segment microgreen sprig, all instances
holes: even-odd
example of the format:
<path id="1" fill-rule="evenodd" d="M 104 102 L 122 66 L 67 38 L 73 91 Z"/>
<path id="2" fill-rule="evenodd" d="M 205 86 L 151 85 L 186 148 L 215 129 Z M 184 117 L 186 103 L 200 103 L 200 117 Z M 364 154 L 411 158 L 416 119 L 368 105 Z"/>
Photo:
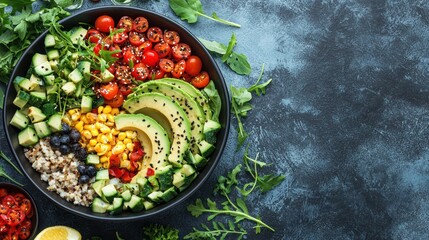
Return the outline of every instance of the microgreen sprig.
<path id="1" fill-rule="evenodd" d="M 3 151 L 0 150 L 0 157 L 7 161 L 20 175 L 23 175 L 22 171 L 14 164 L 10 158 L 5 155 Z"/>

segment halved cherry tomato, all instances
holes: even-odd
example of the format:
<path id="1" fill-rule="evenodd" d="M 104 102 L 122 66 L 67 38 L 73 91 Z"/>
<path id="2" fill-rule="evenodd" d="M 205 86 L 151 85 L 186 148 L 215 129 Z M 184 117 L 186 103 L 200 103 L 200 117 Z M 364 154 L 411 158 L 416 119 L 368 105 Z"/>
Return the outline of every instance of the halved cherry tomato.
<path id="1" fill-rule="evenodd" d="M 110 168 L 113 167 L 119 167 L 120 163 L 120 156 L 116 154 L 112 154 L 109 159 L 109 164 Z"/>
<path id="2" fill-rule="evenodd" d="M 172 49 L 173 57 L 177 60 L 184 59 L 188 58 L 191 54 L 191 49 L 189 45 L 185 43 L 180 43 L 172 47 Z"/>
<path id="3" fill-rule="evenodd" d="M 165 77 L 166 73 L 166 72 L 158 68 L 155 68 L 151 69 L 150 77 L 152 80 L 155 79 L 160 79 Z"/>
<path id="4" fill-rule="evenodd" d="M 24 212 L 20 209 L 9 209 L 8 213 L 7 214 L 7 218 L 6 223 L 10 226 L 16 226 L 21 223 L 21 222 L 25 220 L 26 216 Z"/>
<path id="5" fill-rule="evenodd" d="M 0 214 L 7 214 L 7 213 L 9 209 L 10 208 L 2 204 L 0 204 Z"/>
<path id="6" fill-rule="evenodd" d="M 140 46 L 142 44 L 146 41 L 148 41 L 145 35 L 146 34 L 139 33 L 135 31 L 132 31 L 128 33 L 129 37 L 129 41 L 132 45 L 136 46 Z"/>
<path id="7" fill-rule="evenodd" d="M 9 230 L 9 226 L 8 226 L 2 221 L 0 221 L 0 233 L 7 233 Z"/>
<path id="8" fill-rule="evenodd" d="M 196 76 L 192 78 L 191 83 L 194 87 L 199 88 L 203 88 L 208 85 L 208 84 L 210 80 L 208 73 L 204 71 L 201 72 L 201 73 Z"/>
<path id="9" fill-rule="evenodd" d="M 143 17 L 136 17 L 133 22 L 133 26 L 132 28 L 136 31 L 141 33 L 145 32 L 148 28 L 149 24 L 147 19 Z"/>
<path id="10" fill-rule="evenodd" d="M 121 177 L 121 180 L 126 183 L 128 183 L 132 180 L 131 179 L 129 171 L 126 170 Z"/>
<path id="11" fill-rule="evenodd" d="M 142 63 L 143 63 L 151 67 L 152 67 L 156 66 L 159 60 L 158 53 L 156 51 L 148 49 L 143 52 Z"/>
<path id="12" fill-rule="evenodd" d="M 86 39 L 87 39 L 92 43 L 98 43 L 103 37 L 99 31 L 95 29 L 89 29 L 87 32 Z"/>
<path id="13" fill-rule="evenodd" d="M 159 65 L 160 69 L 166 72 L 171 72 L 173 70 L 174 66 L 174 62 L 172 60 L 164 58 L 161 58 L 159 61 Z"/>
<path id="14" fill-rule="evenodd" d="M 178 33 L 175 31 L 171 31 L 171 30 L 169 31 L 165 31 L 164 36 L 164 41 L 168 44 L 174 46 L 172 45 L 177 45 L 180 41 L 180 37 Z"/>
<path id="15" fill-rule="evenodd" d="M 130 62 L 136 63 L 138 59 L 137 58 L 135 54 L 135 52 L 134 48 L 130 47 L 128 48 L 126 48 L 124 53 L 123 54 L 123 59 L 126 64 L 130 64 Z"/>
<path id="16" fill-rule="evenodd" d="M 107 15 L 102 15 L 98 17 L 95 22 L 95 28 L 99 31 L 105 33 L 109 33 L 110 31 L 110 30 L 114 29 L 114 25 L 115 26 L 113 18 Z"/>
<path id="17" fill-rule="evenodd" d="M 111 167 L 109 167 L 108 171 L 110 176 L 114 177 L 119 178 L 123 175 L 124 171 L 125 173 L 124 169 L 120 169 L 119 167 L 115 166 Z"/>
<path id="18" fill-rule="evenodd" d="M 100 51 L 102 48 L 102 47 L 101 43 L 97 43 L 94 47 L 93 50 L 96 56 L 97 55 L 98 56 Z"/>
<path id="19" fill-rule="evenodd" d="M 133 92 L 132 91 L 132 90 L 134 86 L 132 85 L 127 85 L 121 84 L 119 88 L 119 90 L 122 94 L 125 98 L 126 97 Z"/>
<path id="20" fill-rule="evenodd" d="M 150 27 L 147 32 L 147 36 L 149 40 L 150 41 L 156 43 L 156 42 L 160 42 L 163 38 L 163 33 L 161 29 L 157 27 Z"/>
<path id="21" fill-rule="evenodd" d="M 147 168 L 146 176 L 149 177 L 154 175 L 155 173 L 154 169 L 152 168 Z"/>
<path id="22" fill-rule="evenodd" d="M 140 44 L 137 48 L 137 49 L 139 52 L 143 52 L 148 49 L 152 49 L 152 42 L 148 41 L 143 42 L 141 45 Z"/>
<path id="23" fill-rule="evenodd" d="M 193 77 L 187 73 L 185 72 L 184 72 L 181 77 L 180 79 L 181 79 L 185 81 L 190 83 Z"/>
<path id="24" fill-rule="evenodd" d="M 23 239 L 28 239 L 31 233 L 31 221 L 27 220 L 24 220 L 24 222 L 20 224 L 17 228 L 17 232 L 18 232 L 20 238 Z"/>
<path id="25" fill-rule="evenodd" d="M 172 69 L 171 73 L 174 78 L 180 78 L 184 72 L 186 67 L 186 62 L 185 60 L 181 60 L 175 64 L 173 70 Z"/>
<path id="26" fill-rule="evenodd" d="M 200 58 L 197 56 L 193 55 L 189 57 L 188 58 L 186 61 L 186 70 L 185 68 L 186 73 L 187 73 L 192 76 L 195 76 L 199 74 L 202 68 L 202 62 Z"/>
<path id="27" fill-rule="evenodd" d="M 162 58 L 166 57 L 171 53 L 171 49 L 170 45 L 164 42 L 160 42 L 160 43 L 155 44 L 154 49 L 158 54 L 160 58 Z"/>
<path id="28" fill-rule="evenodd" d="M 125 32 L 120 32 L 116 33 L 113 37 L 113 43 L 117 44 L 121 44 L 125 42 L 128 38 L 128 34 Z"/>
<path id="29" fill-rule="evenodd" d="M 133 152 L 130 153 L 129 156 L 130 161 L 138 161 L 142 159 L 143 157 L 143 155 L 133 151 Z"/>
<path id="30" fill-rule="evenodd" d="M 7 195 L 5 196 L 4 196 L 2 200 L 2 204 L 10 209 L 15 208 L 18 204 L 15 199 L 12 195 Z"/>
<path id="31" fill-rule="evenodd" d="M 131 68 L 130 70 L 129 66 L 119 66 L 116 68 L 116 72 L 115 75 L 116 79 L 119 83 L 120 84 L 130 84 L 131 82 L 132 77 L 131 72 Z"/>
<path id="32" fill-rule="evenodd" d="M 133 21 L 131 17 L 127 16 L 122 16 L 124 17 L 121 17 L 117 25 L 118 28 L 120 29 L 124 29 L 126 33 L 132 30 L 133 25 Z"/>
<path id="33" fill-rule="evenodd" d="M 112 56 L 112 57 L 121 58 L 123 57 L 121 47 L 117 44 L 112 44 L 114 45 L 110 46 L 109 51 L 114 51 L 117 53 L 113 53 Z"/>
<path id="34" fill-rule="evenodd" d="M 28 216 L 30 214 L 32 210 L 32 206 L 30 200 L 26 198 L 24 198 L 21 203 L 20 208 L 24 213 L 24 214 Z"/>
<path id="35" fill-rule="evenodd" d="M 123 95 L 119 92 L 118 92 L 115 97 L 111 100 L 105 100 L 105 104 L 110 105 L 112 107 L 117 108 L 121 107 L 124 101 L 124 99 Z"/>
<path id="36" fill-rule="evenodd" d="M 15 227 L 11 227 L 8 232 L 7 237 L 2 240 L 19 240 L 19 234 L 16 228 Z"/>
<path id="37" fill-rule="evenodd" d="M 99 93 L 102 95 L 105 100 L 112 100 L 117 94 L 119 90 L 117 83 L 114 81 L 112 81 L 102 85 L 99 89 Z"/>
<path id="38" fill-rule="evenodd" d="M 132 74 L 135 79 L 138 80 L 146 80 L 149 75 L 149 71 L 147 67 L 142 63 L 137 63 L 139 64 L 135 64 L 132 70 Z"/>
<path id="39" fill-rule="evenodd" d="M 19 204 L 21 204 L 24 199 L 26 199 L 26 197 L 21 193 L 16 193 L 12 195 L 14 196 L 12 197 L 14 197 L 16 202 Z"/>

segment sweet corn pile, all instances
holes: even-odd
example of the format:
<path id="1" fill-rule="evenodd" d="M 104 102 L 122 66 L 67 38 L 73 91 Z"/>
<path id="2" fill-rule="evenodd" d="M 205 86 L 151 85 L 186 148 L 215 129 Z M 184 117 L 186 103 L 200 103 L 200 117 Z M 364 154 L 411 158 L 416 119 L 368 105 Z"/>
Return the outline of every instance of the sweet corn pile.
<path id="1" fill-rule="evenodd" d="M 114 116 L 124 112 L 107 105 L 98 107 L 97 113 L 90 112 L 81 114 L 80 109 L 74 109 L 70 110 L 64 115 L 63 120 L 66 123 L 75 128 L 80 132 L 82 137 L 80 142 L 88 151 L 88 153 L 95 153 L 100 156 L 100 163 L 95 166 L 97 168 L 109 168 L 109 160 L 111 155 L 114 154 L 120 156 L 120 167 L 130 169 L 129 153 L 133 151 L 135 141 L 137 141 L 137 133 L 134 131 L 120 131 L 115 128 Z"/>

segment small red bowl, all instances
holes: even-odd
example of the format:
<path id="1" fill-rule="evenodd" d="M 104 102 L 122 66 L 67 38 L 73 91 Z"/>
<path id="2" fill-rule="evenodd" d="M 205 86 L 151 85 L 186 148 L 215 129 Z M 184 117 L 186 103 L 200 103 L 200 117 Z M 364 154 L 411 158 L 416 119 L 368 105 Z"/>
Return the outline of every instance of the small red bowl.
<path id="1" fill-rule="evenodd" d="M 30 237 L 26 239 L 34 239 L 37 233 L 38 221 L 38 212 L 37 207 L 33 198 L 24 188 L 15 184 L 11 183 L 4 182 L 0 182 L 0 189 L 6 189 L 8 193 L 9 194 L 14 195 L 12 194 L 20 193 L 30 200 L 32 206 L 33 212 L 31 219 L 30 219 L 32 224 L 30 236 Z"/>

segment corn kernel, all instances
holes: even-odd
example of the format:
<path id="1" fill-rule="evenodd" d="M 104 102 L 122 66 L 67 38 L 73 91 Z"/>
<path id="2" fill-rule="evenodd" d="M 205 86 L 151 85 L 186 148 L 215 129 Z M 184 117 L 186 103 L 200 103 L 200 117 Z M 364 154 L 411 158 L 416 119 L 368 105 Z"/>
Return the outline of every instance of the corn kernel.
<path id="1" fill-rule="evenodd" d="M 115 128 L 113 128 L 111 132 L 112 132 L 112 134 L 116 136 L 117 135 L 121 132 Z"/>
<path id="2" fill-rule="evenodd" d="M 122 156 L 121 159 L 124 160 L 128 160 L 128 154 L 124 152 L 123 154 L 122 152 Z"/>
<path id="3" fill-rule="evenodd" d="M 108 160 L 110 159 L 106 156 L 102 156 L 101 158 L 100 156 L 100 162 L 103 163 L 110 161 Z"/>
<path id="4" fill-rule="evenodd" d="M 109 144 L 109 140 L 106 135 L 100 134 L 100 136 L 99 134 L 100 138 L 99 142 L 103 143 L 104 144 Z"/>
<path id="5" fill-rule="evenodd" d="M 82 121 L 78 121 L 75 125 L 74 127 L 80 132 L 84 131 L 83 130 L 83 126 L 84 122 Z"/>
<path id="6" fill-rule="evenodd" d="M 76 113 L 76 109 L 70 109 L 68 112 L 69 115 L 74 115 L 72 114 Z"/>
<path id="7" fill-rule="evenodd" d="M 97 110 L 98 114 L 101 114 L 103 111 L 104 107 L 103 106 L 99 106 Z"/>
<path id="8" fill-rule="evenodd" d="M 110 164 L 108 163 L 110 162 L 106 162 L 102 164 L 102 167 L 106 169 L 108 169 Z"/>
<path id="9" fill-rule="evenodd" d="M 134 144 L 130 142 L 131 143 L 126 143 L 126 147 L 130 152 L 133 151 L 134 145 Z M 125 144 L 125 140 L 127 140 L 126 138 L 124 141 Z"/>
<path id="10" fill-rule="evenodd" d="M 126 145 L 133 142 L 132 141 L 132 140 L 128 138 L 125 138 L 123 141 L 125 145 L 126 143 Z"/>
<path id="11" fill-rule="evenodd" d="M 97 120 L 101 122 L 106 122 L 107 120 L 107 115 L 103 113 L 99 113 L 101 114 L 98 114 Z"/>
<path id="12" fill-rule="evenodd" d="M 81 114 L 79 114 L 81 113 L 77 111 L 77 112 L 71 115 L 71 120 L 73 121 L 77 121 L 79 119 Z"/>
<path id="13" fill-rule="evenodd" d="M 122 141 L 123 140 L 126 138 L 126 133 L 124 132 L 120 132 L 118 135 L 118 139 Z"/>
<path id="14" fill-rule="evenodd" d="M 82 134 L 85 138 L 89 140 L 90 139 L 92 138 L 92 135 L 90 131 L 88 130 L 84 130 Z"/>
<path id="15" fill-rule="evenodd" d="M 98 143 L 97 140 L 93 139 L 92 138 L 89 142 L 90 147 L 91 146 L 94 146 Z"/>
<path id="16" fill-rule="evenodd" d="M 106 134 L 106 133 L 110 133 L 111 132 L 109 127 L 107 127 L 107 126 L 103 124 L 101 125 L 99 130 L 103 133 Z"/>
<path id="17" fill-rule="evenodd" d="M 94 166 L 98 169 L 99 169 L 103 166 L 102 165 L 101 163 L 97 164 Z"/>
<path id="18" fill-rule="evenodd" d="M 106 114 L 107 114 L 111 113 L 112 109 L 113 108 L 109 105 L 108 105 L 106 106 L 105 106 L 102 112 Z"/>
<path id="19" fill-rule="evenodd" d="M 108 127 L 112 127 L 116 124 L 113 122 L 106 122 L 106 124 Z"/>
<path id="20" fill-rule="evenodd" d="M 107 145 L 99 143 L 97 143 L 97 144 L 94 148 L 94 149 L 97 153 L 97 155 L 101 156 L 105 154 L 109 149 L 109 147 Z"/>
<path id="21" fill-rule="evenodd" d="M 125 149 L 125 145 L 123 144 L 119 144 L 115 145 L 112 149 L 112 154 L 122 154 Z"/>
<path id="22" fill-rule="evenodd" d="M 119 114 L 119 108 L 112 108 L 111 113 L 114 117 L 115 116 Z"/>
<path id="23" fill-rule="evenodd" d="M 107 120 L 108 122 L 112 122 L 113 124 L 114 120 L 114 116 L 111 114 L 107 114 Z"/>
<path id="24" fill-rule="evenodd" d="M 93 137 L 94 136 L 98 136 L 99 133 L 97 129 L 92 129 L 94 130 L 90 130 Z"/>
<path id="25" fill-rule="evenodd" d="M 120 168 L 125 168 L 129 169 L 130 167 L 130 161 L 128 160 L 122 160 L 120 163 Z"/>

